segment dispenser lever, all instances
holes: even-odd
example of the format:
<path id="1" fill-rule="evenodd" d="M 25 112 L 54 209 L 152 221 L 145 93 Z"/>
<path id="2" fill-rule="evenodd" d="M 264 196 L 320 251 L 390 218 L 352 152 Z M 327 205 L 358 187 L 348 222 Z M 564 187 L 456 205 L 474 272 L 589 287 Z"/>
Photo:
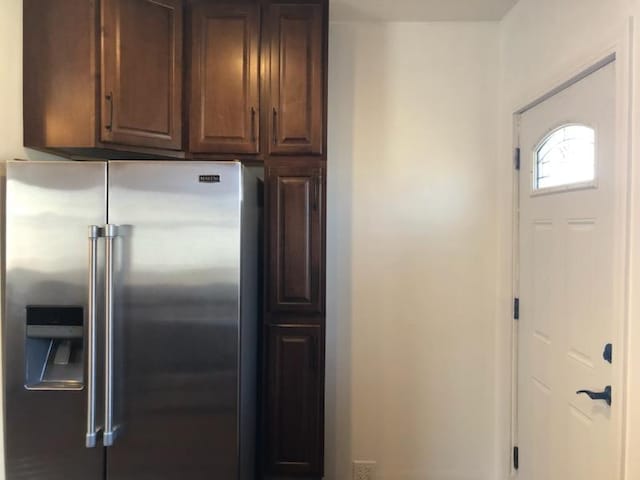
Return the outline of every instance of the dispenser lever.
<path id="1" fill-rule="evenodd" d="M 54 365 L 68 365 L 70 360 L 71 352 L 71 340 L 64 340 L 56 342 L 56 349 L 54 359 Z"/>

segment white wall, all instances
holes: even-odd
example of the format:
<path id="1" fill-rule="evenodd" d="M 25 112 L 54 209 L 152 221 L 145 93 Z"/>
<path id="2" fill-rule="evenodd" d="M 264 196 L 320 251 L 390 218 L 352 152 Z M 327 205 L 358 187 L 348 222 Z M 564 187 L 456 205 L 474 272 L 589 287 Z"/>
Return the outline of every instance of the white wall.
<path id="1" fill-rule="evenodd" d="M 497 148 L 498 24 L 491 23 L 333 23 L 330 32 L 329 136 L 327 411 L 327 479 L 344 480 L 350 478 L 351 460 L 377 460 L 380 480 L 485 480 L 493 477 L 494 435 L 494 329 L 496 286 L 496 210 L 494 170 Z"/>
<path id="2" fill-rule="evenodd" d="M 499 287 L 496 323 L 496 371 L 498 376 L 496 398 L 497 441 L 496 460 L 498 479 L 508 479 L 510 459 L 509 443 L 510 433 L 510 381 L 511 327 L 510 316 L 512 287 L 510 253 L 512 238 L 512 181 L 513 113 L 557 83 L 567 80 L 570 71 L 577 68 L 623 37 L 628 30 L 629 16 L 640 14 L 637 0 L 521 0 L 501 22 L 500 41 L 501 72 L 500 87 L 500 154 L 495 170 L 497 177 L 499 216 L 497 224 L 499 229 L 497 248 L 500 264 L 498 282 Z M 640 200 L 639 156 L 636 152 L 633 159 L 634 179 L 632 214 L 634 235 L 631 241 L 633 260 L 631 265 L 634 283 L 631 293 L 629 383 L 627 432 L 628 436 L 627 479 L 634 480 L 640 478 L 640 338 L 640 324 L 637 317 L 640 306 L 640 268 L 638 246 Z M 637 146 L 638 107 L 634 104 L 633 121 L 633 141 Z M 619 71 L 623 71 L 629 58 L 619 58 Z M 640 67 L 636 40 L 635 65 Z M 635 81 L 633 89 L 637 104 L 638 89 Z"/>

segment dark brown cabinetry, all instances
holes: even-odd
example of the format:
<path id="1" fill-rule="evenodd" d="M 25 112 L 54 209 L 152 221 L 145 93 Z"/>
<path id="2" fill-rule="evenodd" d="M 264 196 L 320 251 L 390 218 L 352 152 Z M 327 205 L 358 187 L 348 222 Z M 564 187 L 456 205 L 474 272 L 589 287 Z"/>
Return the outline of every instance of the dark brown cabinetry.
<path id="1" fill-rule="evenodd" d="M 319 475 L 322 469 L 323 378 L 321 366 L 323 362 L 323 343 L 322 329 L 317 326 L 282 326 L 268 326 L 268 355 L 270 359 L 268 369 L 268 422 L 271 435 L 271 440 L 267 446 L 267 468 L 269 473 L 285 475 Z"/>
<path id="2" fill-rule="evenodd" d="M 96 56 L 97 50 L 98 12 L 95 3 L 85 0 L 23 0 L 23 41 L 24 45 L 23 74 L 24 144 L 28 147 L 46 148 L 77 147 L 95 147 L 98 114 L 96 81 L 99 67 Z"/>
<path id="3" fill-rule="evenodd" d="M 179 150 L 181 146 L 182 112 L 182 47 L 183 6 L 181 0 L 50 0 L 24 0 L 24 95 L 24 146 L 42 149 L 55 149 L 55 153 L 81 157 L 118 158 L 108 153 L 129 148 Z"/>
<path id="4" fill-rule="evenodd" d="M 273 313 L 280 312 L 319 313 L 323 312 L 323 274 L 324 270 L 323 247 L 324 240 L 323 217 L 324 178 L 321 167 L 302 165 L 267 167 L 268 210 L 269 214 L 268 225 L 269 264 L 268 293 L 269 311 Z"/>
<path id="5" fill-rule="evenodd" d="M 228 4 L 212 3 L 195 4 L 191 16 L 191 48 L 189 124 L 189 151 L 196 153 L 223 153 L 287 155 L 321 155 L 323 151 L 325 124 L 323 107 L 325 67 L 323 61 L 324 31 L 323 27 L 324 11 L 322 4 L 272 4 L 265 2 L 262 24 L 259 4 L 251 3 Z M 261 87 L 259 69 L 263 72 Z"/>
<path id="6" fill-rule="evenodd" d="M 265 300 L 265 390 L 267 399 L 264 426 L 265 465 L 267 473 L 278 479 L 293 476 L 307 478 L 321 478 L 323 473 L 324 400 L 325 264 L 325 191 L 326 165 L 324 161 L 306 157 L 275 158 L 268 157 L 266 172 L 265 233 L 266 239 Z"/>
<path id="7" fill-rule="evenodd" d="M 283 3 L 269 1 L 165 0 L 24 0 L 24 116 L 25 146 L 46 149 L 80 157 L 116 158 L 110 152 L 118 150 L 184 158 L 234 154 L 262 160 L 270 156 L 323 156 L 326 142 L 326 64 L 327 4 L 325 0 Z"/>
<path id="8" fill-rule="evenodd" d="M 263 98 L 263 150 L 266 154 L 265 235 L 266 244 L 265 287 L 265 390 L 267 398 L 263 422 L 264 462 L 268 479 L 284 479 L 291 478 L 318 479 L 323 476 L 324 442 L 325 254 L 326 219 L 326 163 L 327 1 L 304 3 L 298 0 L 285 3 L 275 2 L 267 6 L 263 16 L 263 56 L 265 60 L 262 90 Z"/>
<path id="9" fill-rule="evenodd" d="M 191 17 L 191 53 L 190 126 L 190 152 L 233 153 L 258 153 L 260 124 L 259 119 L 259 57 L 260 11 L 258 5 L 244 4 L 233 5 L 201 4 L 194 8 Z"/>
<path id="10" fill-rule="evenodd" d="M 323 5 L 282 5 L 276 4 L 269 7 L 268 20 L 269 52 L 269 84 L 270 106 L 267 113 L 271 114 L 269 152 L 272 154 L 322 154 L 324 117 L 323 106 L 324 88 L 323 47 Z"/>
<path id="11" fill-rule="evenodd" d="M 182 0 L 102 0 L 101 7 L 102 28 L 101 141 L 136 146 L 175 149 L 181 149 L 182 107 L 182 47 L 183 9 Z"/>

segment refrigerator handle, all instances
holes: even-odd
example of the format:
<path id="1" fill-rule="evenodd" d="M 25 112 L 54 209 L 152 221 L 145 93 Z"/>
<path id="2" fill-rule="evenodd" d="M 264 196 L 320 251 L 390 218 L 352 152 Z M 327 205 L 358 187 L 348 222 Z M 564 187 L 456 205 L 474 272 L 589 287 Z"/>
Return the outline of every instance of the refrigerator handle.
<path id="1" fill-rule="evenodd" d="M 106 324 L 105 341 L 105 410 L 104 418 L 105 420 L 105 429 L 103 437 L 104 446 L 108 447 L 113 445 L 117 436 L 117 427 L 113 423 L 114 383 L 114 357 L 113 353 L 114 339 L 114 332 L 113 325 L 114 315 L 113 311 L 114 301 L 114 280 L 113 276 L 114 262 L 114 239 L 119 236 L 117 225 L 107 224 L 104 232 L 105 240 L 105 320 Z"/>
<path id="2" fill-rule="evenodd" d="M 88 232 L 89 248 L 88 314 L 87 343 L 88 356 L 87 391 L 87 421 L 86 448 L 95 448 L 100 427 L 96 427 L 96 355 L 97 335 L 96 328 L 97 306 L 97 298 L 98 252 L 97 250 L 99 238 L 103 236 L 104 230 L 100 227 L 95 225 L 91 225 Z"/>

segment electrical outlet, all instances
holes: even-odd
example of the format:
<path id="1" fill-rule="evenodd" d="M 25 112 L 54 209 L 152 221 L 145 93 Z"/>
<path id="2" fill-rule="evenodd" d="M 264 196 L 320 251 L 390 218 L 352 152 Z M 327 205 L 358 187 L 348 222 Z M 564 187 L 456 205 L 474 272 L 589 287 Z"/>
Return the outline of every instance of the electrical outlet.
<path id="1" fill-rule="evenodd" d="M 375 480 L 376 461 L 353 461 L 353 480 Z"/>

